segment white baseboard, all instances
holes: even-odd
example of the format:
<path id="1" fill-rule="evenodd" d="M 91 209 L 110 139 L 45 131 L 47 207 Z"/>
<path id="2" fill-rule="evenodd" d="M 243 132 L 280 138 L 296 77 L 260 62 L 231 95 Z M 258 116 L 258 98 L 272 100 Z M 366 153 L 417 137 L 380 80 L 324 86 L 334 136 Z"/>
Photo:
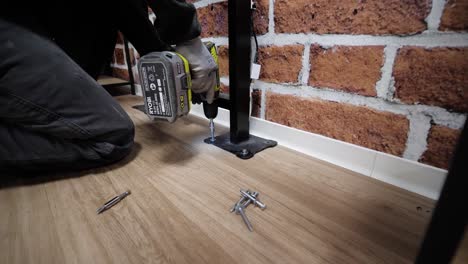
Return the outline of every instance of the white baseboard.
<path id="1" fill-rule="evenodd" d="M 359 146 L 326 137 L 316 134 L 303 131 L 257 118 L 251 118 L 250 123 L 250 128 L 251 134 L 273 140 L 278 141 L 278 144 L 333 164 L 385 182 L 432 199 L 437 200 L 446 176 L 447 171 L 413 161 L 394 156 Z M 219 109 L 219 114 L 216 120 L 216 125 L 229 127 L 229 111 L 223 109 Z M 203 110 L 200 105 L 194 105 L 191 111 L 191 114 L 198 117 L 204 117 Z"/>
<path id="2" fill-rule="evenodd" d="M 135 85 L 135 94 L 139 96 L 143 96 L 142 89 L 141 85 L 137 84 L 133 84 Z"/>

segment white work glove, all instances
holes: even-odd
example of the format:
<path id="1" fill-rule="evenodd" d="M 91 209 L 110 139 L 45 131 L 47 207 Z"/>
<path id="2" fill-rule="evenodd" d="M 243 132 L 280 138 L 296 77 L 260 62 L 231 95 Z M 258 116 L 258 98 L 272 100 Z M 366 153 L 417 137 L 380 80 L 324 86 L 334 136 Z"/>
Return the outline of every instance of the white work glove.
<path id="1" fill-rule="evenodd" d="M 182 43 L 176 44 L 175 51 L 185 57 L 188 61 L 191 72 L 192 84 L 192 91 L 195 93 L 201 94 L 204 98 L 210 105 L 213 101 L 215 93 L 214 88 L 217 83 L 217 79 L 216 72 L 218 67 L 212 56 L 199 37 Z"/>

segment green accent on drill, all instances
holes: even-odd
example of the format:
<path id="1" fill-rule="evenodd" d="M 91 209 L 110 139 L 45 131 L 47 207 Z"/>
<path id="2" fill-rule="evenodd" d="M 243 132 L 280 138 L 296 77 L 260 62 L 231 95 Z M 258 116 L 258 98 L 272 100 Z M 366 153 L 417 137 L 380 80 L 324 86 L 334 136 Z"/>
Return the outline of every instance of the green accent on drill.
<path id="1" fill-rule="evenodd" d="M 191 92 L 192 84 L 190 72 L 189 63 L 187 59 L 180 54 L 178 53 L 174 53 L 177 54 L 182 60 L 184 65 L 184 69 L 187 77 L 188 90 L 188 94 L 189 110 L 191 109 L 192 101 L 192 90 Z"/>
<path id="2" fill-rule="evenodd" d="M 215 92 L 220 91 L 220 84 L 219 67 L 219 63 L 217 50 L 216 45 L 212 42 L 204 42 L 205 46 L 207 47 L 215 62 L 218 67 L 218 69 L 216 73 L 217 77 L 216 75 L 217 80 L 216 85 L 214 88 Z"/>

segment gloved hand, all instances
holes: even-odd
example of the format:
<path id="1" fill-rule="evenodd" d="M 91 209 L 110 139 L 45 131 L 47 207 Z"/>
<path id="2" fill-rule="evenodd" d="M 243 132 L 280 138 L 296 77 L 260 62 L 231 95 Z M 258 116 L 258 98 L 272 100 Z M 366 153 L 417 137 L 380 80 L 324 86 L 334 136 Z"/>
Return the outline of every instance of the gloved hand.
<path id="1" fill-rule="evenodd" d="M 191 72 L 192 84 L 192 91 L 195 93 L 201 94 L 210 105 L 213 101 L 215 93 L 214 88 L 217 83 L 216 70 L 217 72 L 218 67 L 212 56 L 199 37 L 196 38 L 182 43 L 177 44 L 175 48 L 176 52 L 179 53 L 188 60 Z"/>

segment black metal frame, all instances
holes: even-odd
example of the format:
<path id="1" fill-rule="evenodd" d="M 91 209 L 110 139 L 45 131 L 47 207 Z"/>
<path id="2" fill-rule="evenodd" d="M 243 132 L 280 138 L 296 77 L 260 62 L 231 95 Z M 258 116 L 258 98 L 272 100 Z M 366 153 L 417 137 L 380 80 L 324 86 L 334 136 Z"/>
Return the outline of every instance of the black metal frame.
<path id="1" fill-rule="evenodd" d="M 110 87 L 108 88 L 115 87 L 119 87 L 125 85 L 130 85 L 131 89 L 131 94 L 134 95 L 136 94 L 135 89 L 135 85 L 132 67 L 130 55 L 129 42 L 124 36 L 123 40 L 124 44 L 124 48 L 125 58 L 127 66 L 129 76 L 129 80 L 116 83 L 108 84 L 102 86 L 106 87 Z"/>
<path id="2" fill-rule="evenodd" d="M 456 252 L 466 230 L 468 219 L 468 125 L 467 121 L 461 136 L 448 174 L 431 220 L 429 225 L 419 253 L 415 263 L 419 264 L 432 263 L 450 263 Z"/>
<path id="3" fill-rule="evenodd" d="M 130 54 L 129 44 L 128 40 L 124 37 L 124 46 L 126 61 L 128 69 L 129 79 L 129 83 L 131 87 L 131 94 L 134 95 L 136 94 L 135 89 L 135 85 L 132 67 L 133 66 L 131 61 Z"/>
<path id="4" fill-rule="evenodd" d="M 250 135 L 249 131 L 250 113 L 250 88 L 251 80 L 250 76 L 251 66 L 251 57 L 252 49 L 251 45 L 252 31 L 252 9 L 251 0 L 228 0 L 228 7 L 229 35 L 229 80 L 230 90 L 229 99 L 219 98 L 219 106 L 230 110 L 230 133 L 225 135 L 218 136 L 214 142 L 207 138 L 205 142 L 213 144 L 236 155 L 240 158 L 244 159 L 248 159 L 252 157 L 257 153 L 267 148 L 276 146 L 277 142 Z"/>
<path id="5" fill-rule="evenodd" d="M 230 115 L 230 138 L 232 143 L 238 143 L 249 139 L 249 119 L 250 115 L 249 111 L 250 107 L 250 85 L 251 81 L 250 77 L 251 59 L 251 0 L 228 0 L 228 7 L 229 31 L 229 72 L 230 100 L 231 104 Z"/>

